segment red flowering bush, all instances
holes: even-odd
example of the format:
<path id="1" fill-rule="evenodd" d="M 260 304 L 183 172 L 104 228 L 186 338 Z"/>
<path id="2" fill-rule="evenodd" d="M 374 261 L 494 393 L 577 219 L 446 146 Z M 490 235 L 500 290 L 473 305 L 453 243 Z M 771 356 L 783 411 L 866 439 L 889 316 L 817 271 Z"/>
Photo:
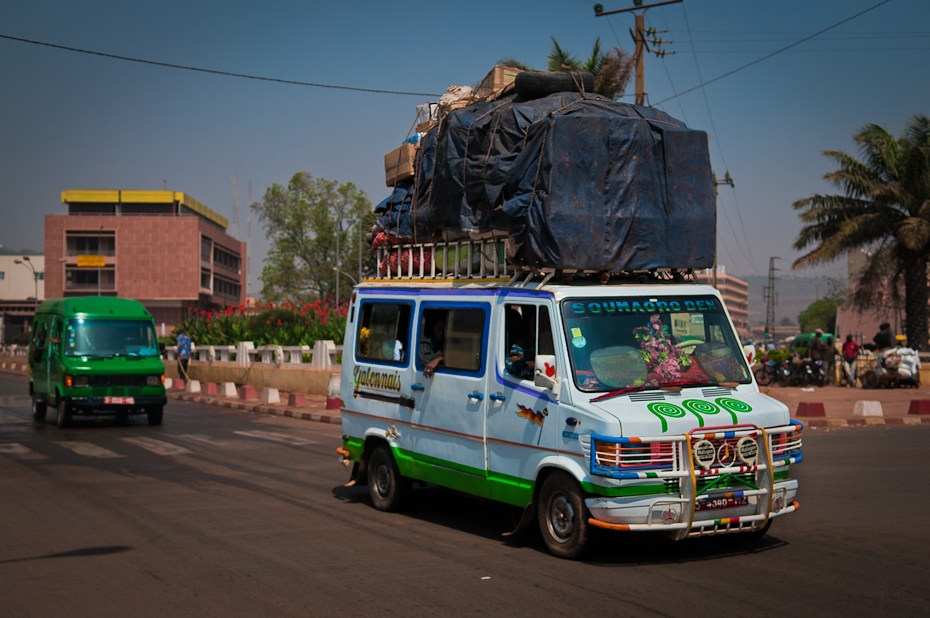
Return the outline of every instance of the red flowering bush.
<path id="1" fill-rule="evenodd" d="M 334 340 L 338 346 L 343 342 L 348 305 L 347 300 L 337 304 L 332 297 L 309 304 L 300 304 L 292 302 L 270 303 L 258 306 L 258 312 L 251 312 L 244 305 L 228 307 L 224 310 L 202 311 L 191 309 L 188 318 L 176 325 L 171 336 L 173 340 L 183 330 L 197 345 L 234 345 L 240 341 L 252 341 L 256 346 L 267 345 L 313 345 L 316 340 Z"/>

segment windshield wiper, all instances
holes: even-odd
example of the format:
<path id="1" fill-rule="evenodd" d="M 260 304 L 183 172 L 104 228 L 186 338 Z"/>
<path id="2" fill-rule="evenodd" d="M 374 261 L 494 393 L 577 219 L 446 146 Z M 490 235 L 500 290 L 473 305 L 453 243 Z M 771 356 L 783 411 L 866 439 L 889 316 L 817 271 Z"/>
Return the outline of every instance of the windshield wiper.
<path id="1" fill-rule="evenodd" d="M 646 385 L 640 385 L 638 386 L 634 386 L 626 387 L 613 391 L 604 394 L 590 400 L 593 403 L 599 402 L 629 393 L 646 390 Z"/>

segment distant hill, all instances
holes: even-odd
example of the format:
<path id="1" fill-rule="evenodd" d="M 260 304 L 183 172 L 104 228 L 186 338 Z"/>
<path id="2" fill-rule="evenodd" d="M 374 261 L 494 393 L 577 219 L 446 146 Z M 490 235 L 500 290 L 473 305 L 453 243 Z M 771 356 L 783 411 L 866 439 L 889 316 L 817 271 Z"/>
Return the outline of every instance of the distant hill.
<path id="1" fill-rule="evenodd" d="M 825 296 L 831 289 L 831 278 L 825 276 L 819 277 L 801 277 L 789 275 L 782 275 L 775 281 L 775 289 L 778 301 L 775 310 L 775 325 L 780 325 L 783 317 L 788 317 L 793 324 L 797 324 L 799 314 L 813 302 Z M 766 317 L 766 303 L 763 296 L 763 291 L 768 282 L 767 276 L 760 276 L 754 275 L 746 277 L 749 289 L 749 306 L 748 310 L 750 326 L 763 325 Z"/>
<path id="2" fill-rule="evenodd" d="M 18 250 L 14 250 L 9 248 L 0 246 L 0 255 L 27 255 L 31 256 L 36 255 L 42 255 L 42 252 L 29 249 Z"/>

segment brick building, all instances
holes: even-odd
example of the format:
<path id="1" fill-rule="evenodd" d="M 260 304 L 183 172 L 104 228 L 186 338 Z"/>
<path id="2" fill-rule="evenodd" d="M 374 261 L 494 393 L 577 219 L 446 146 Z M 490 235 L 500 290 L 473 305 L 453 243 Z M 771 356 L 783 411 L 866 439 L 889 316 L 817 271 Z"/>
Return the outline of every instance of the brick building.
<path id="1" fill-rule="evenodd" d="M 727 274 L 723 265 L 717 267 L 716 287 L 722 296 L 738 334 L 744 340 L 750 337 L 748 310 L 748 282 Z M 713 268 L 695 272 L 697 282 L 714 286 Z"/>
<path id="2" fill-rule="evenodd" d="M 245 272 L 246 244 L 226 234 L 228 220 L 184 193 L 168 191 L 72 190 L 62 192 L 61 199 L 69 211 L 63 215 L 47 215 L 45 219 L 46 296 L 50 298 L 89 295 L 109 295 L 139 300 L 153 315 L 157 324 L 164 323 L 169 327 L 186 316 L 190 308 L 209 309 L 242 304 L 245 299 Z"/>

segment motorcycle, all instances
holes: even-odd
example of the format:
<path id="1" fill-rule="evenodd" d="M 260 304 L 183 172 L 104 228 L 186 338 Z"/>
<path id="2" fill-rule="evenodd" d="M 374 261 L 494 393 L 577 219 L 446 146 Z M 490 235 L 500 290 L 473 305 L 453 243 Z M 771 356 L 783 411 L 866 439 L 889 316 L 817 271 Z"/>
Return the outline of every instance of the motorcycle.
<path id="1" fill-rule="evenodd" d="M 896 388 L 902 386 L 910 386 L 916 388 L 920 386 L 920 364 L 918 352 L 909 348 L 893 348 L 877 354 L 874 365 L 859 376 L 864 389 L 884 388 Z"/>

